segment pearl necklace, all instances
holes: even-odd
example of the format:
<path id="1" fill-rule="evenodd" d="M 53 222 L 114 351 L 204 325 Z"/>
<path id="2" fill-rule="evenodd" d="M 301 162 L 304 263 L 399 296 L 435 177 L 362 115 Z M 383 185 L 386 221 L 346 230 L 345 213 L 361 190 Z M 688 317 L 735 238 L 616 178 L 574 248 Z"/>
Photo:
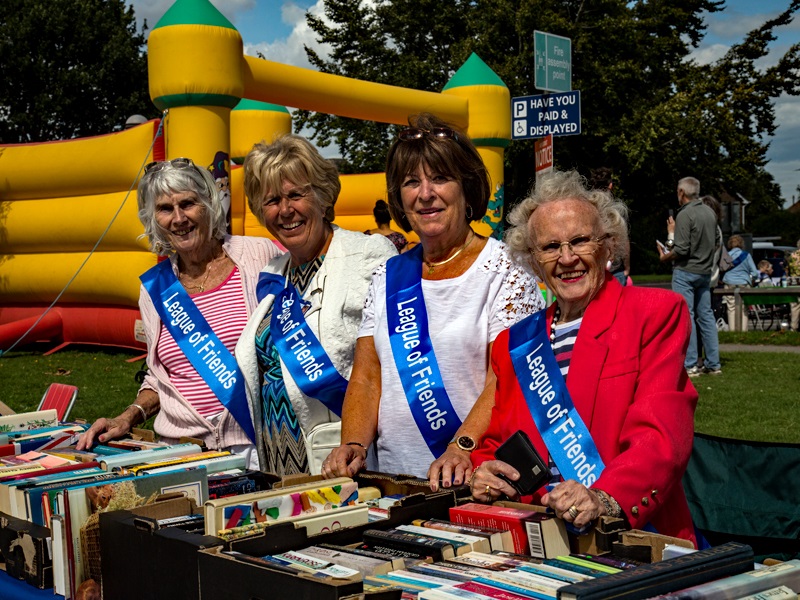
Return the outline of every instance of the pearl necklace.
<path id="1" fill-rule="evenodd" d="M 450 262 L 460 255 L 468 246 L 474 238 L 475 236 L 474 232 L 470 228 L 470 235 L 466 241 L 456 252 L 446 259 L 438 262 L 429 261 L 423 257 L 423 261 L 427 266 L 429 275 L 433 273 L 436 266 L 440 266 L 446 264 Z"/>
<path id="2" fill-rule="evenodd" d="M 558 322 L 560 318 L 561 314 L 560 305 L 559 307 L 557 303 L 554 313 L 553 319 L 551 324 L 550 339 L 551 348 L 555 349 L 554 348 L 556 335 L 555 329 Z"/>

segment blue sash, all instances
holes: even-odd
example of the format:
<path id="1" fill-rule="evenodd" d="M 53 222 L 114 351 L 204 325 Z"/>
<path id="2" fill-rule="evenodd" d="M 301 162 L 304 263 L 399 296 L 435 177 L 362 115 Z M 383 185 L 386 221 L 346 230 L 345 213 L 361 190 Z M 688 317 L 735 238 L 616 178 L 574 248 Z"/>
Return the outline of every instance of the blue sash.
<path id="1" fill-rule="evenodd" d="M 316 336 L 307 323 L 302 311 L 301 299 L 294 286 L 284 276 L 267 273 L 260 273 L 257 287 L 257 294 L 260 299 L 269 294 L 274 294 L 270 331 L 274 343 L 283 362 L 292 378 L 302 393 L 321 402 L 332 412 L 341 417 L 344 397 L 348 382 L 337 370 Z"/>
<path id="2" fill-rule="evenodd" d="M 432 454 L 438 459 L 462 424 L 445 389 L 429 334 L 427 313 L 421 283 L 422 246 L 419 245 L 410 251 L 390 258 L 386 264 L 386 303 L 389 337 L 394 360 L 408 403 L 417 426 Z"/>
<path id="3" fill-rule="evenodd" d="M 255 433 L 247 402 L 244 380 L 234 357 L 217 336 L 174 274 L 170 260 L 165 260 L 145 272 L 140 279 L 151 298 L 161 320 L 181 350 L 213 393 L 236 420 L 251 441 L 255 442 Z"/>
<path id="4" fill-rule="evenodd" d="M 552 350 L 546 329 L 546 310 L 541 310 L 512 326 L 509 331 L 509 351 L 514 370 L 532 417 L 553 459 L 564 479 L 574 479 L 589 488 L 600 475 L 604 466 L 590 433 L 574 406 Z"/>

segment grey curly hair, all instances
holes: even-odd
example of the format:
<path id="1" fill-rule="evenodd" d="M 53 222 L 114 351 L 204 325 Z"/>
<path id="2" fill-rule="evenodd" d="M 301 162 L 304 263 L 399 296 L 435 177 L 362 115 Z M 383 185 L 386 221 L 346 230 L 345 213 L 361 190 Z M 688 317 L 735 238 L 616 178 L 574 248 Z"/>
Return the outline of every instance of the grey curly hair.
<path id="1" fill-rule="evenodd" d="M 585 179 L 576 171 L 571 171 L 556 171 L 543 175 L 537 182 L 529 195 L 514 208 L 508 218 L 511 228 L 506 232 L 505 241 L 515 259 L 524 264 L 529 261 L 529 251 L 536 246 L 530 234 L 528 224 L 531 216 L 536 209 L 544 204 L 561 200 L 572 199 L 588 202 L 597 209 L 602 227 L 613 244 L 612 258 L 623 259 L 628 240 L 628 207 L 606 190 L 588 188 Z"/>
<path id="2" fill-rule="evenodd" d="M 226 211 L 220 199 L 214 178 L 208 170 L 193 164 L 186 167 L 178 167 L 165 163 L 161 169 L 145 173 L 140 181 L 137 192 L 138 206 L 138 216 L 145 229 L 143 236 L 148 238 L 150 249 L 159 256 L 167 256 L 174 251 L 169 242 L 168 232 L 158 225 L 156 218 L 156 202 L 160 197 L 176 193 L 193 192 L 203 208 L 202 217 L 212 238 L 221 240 L 227 232 Z"/>

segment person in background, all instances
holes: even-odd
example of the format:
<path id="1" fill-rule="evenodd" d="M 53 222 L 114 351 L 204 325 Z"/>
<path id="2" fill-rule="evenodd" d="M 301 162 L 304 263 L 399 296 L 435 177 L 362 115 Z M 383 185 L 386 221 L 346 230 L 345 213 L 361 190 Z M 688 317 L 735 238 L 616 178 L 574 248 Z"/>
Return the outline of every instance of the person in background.
<path id="1" fill-rule="evenodd" d="M 723 274 L 723 283 L 725 289 L 745 288 L 750 287 L 758 280 L 759 272 L 750 254 L 744 250 L 745 244 L 744 239 L 739 235 L 733 235 L 728 239 L 727 247 L 733 263 L 731 268 Z M 748 331 L 749 323 L 746 311 L 742 311 L 741 321 L 736 324 L 735 295 L 727 294 L 722 298 L 727 310 L 728 323 L 730 331 Z"/>
<path id="2" fill-rule="evenodd" d="M 702 202 L 714 212 L 716 218 L 717 230 L 715 241 L 715 248 L 710 285 L 712 290 L 716 288 L 719 284 L 720 270 L 719 266 L 723 248 L 723 238 L 722 231 L 719 225 L 722 215 L 720 202 L 714 197 L 710 195 L 706 195 L 701 198 Z M 715 299 L 712 296 L 712 305 Z"/>
<path id="3" fill-rule="evenodd" d="M 378 199 L 373 210 L 373 215 L 378 228 L 367 230 L 365 233 L 369 235 L 378 234 L 386 236 L 395 246 L 398 252 L 403 252 L 408 244 L 406 237 L 402 234 L 390 228 L 391 218 L 388 205 L 383 199 Z"/>
<path id="4" fill-rule="evenodd" d="M 774 287 L 775 285 L 772 278 L 773 270 L 773 264 L 768 260 L 762 260 L 757 264 L 758 273 L 755 285 L 758 287 Z"/>
<path id="5" fill-rule="evenodd" d="M 787 257 L 787 270 L 790 277 L 795 278 L 789 285 L 800 285 L 799 277 L 800 279 L 800 239 L 796 243 L 797 249 Z M 798 331 L 800 327 L 800 302 L 796 301 L 790 304 L 791 324 L 792 331 Z"/>
<path id="6" fill-rule="evenodd" d="M 607 267 L 611 273 L 623 286 L 627 285 L 630 272 L 630 241 L 627 237 L 621 256 L 613 258 Z M 612 192 L 613 188 L 613 171 L 607 167 L 601 167 L 596 169 L 591 169 L 588 183 L 590 189 L 598 189 Z"/>
<path id="7" fill-rule="evenodd" d="M 661 262 L 674 262 L 672 281 L 672 289 L 682 295 L 686 300 L 692 320 L 697 326 L 697 332 L 693 326 L 685 365 L 690 378 L 706 373 L 717 375 L 722 373 L 721 368 L 717 327 L 712 308 L 710 283 L 716 247 L 721 242 L 714 212 L 700 200 L 700 183 L 695 177 L 685 177 L 679 181 L 676 192 L 680 207 L 674 220 L 670 215 L 667 221 L 668 237 L 665 250 L 657 246 Z M 699 367 L 698 331 L 706 354 L 703 368 Z"/>
<path id="8" fill-rule="evenodd" d="M 357 332 L 372 272 L 397 251 L 387 238 L 349 231 L 332 224 L 341 185 L 336 167 L 322 156 L 304 137 L 287 134 L 270 144 L 256 143 L 244 160 L 244 186 L 251 212 L 288 251 L 270 260 L 259 277 L 258 304 L 236 346 L 236 358 L 245 377 L 247 395 L 253 415 L 262 469 L 282 476 L 303 473 L 317 474 L 331 447 L 339 446 L 343 396 L 351 373 Z"/>
<path id="9" fill-rule="evenodd" d="M 512 211 L 506 241 L 516 256 L 531 258 L 535 270 L 554 292 L 557 300 L 548 310 L 535 313 L 499 335 L 492 348 L 491 364 L 497 380 L 495 403 L 489 427 L 472 457 L 475 468 L 471 482 L 472 497 L 481 502 L 492 502 L 504 495 L 516 500 L 520 494 L 499 474 L 513 481 L 521 475 L 516 469 L 494 457 L 495 450 L 519 429 L 525 432 L 543 458 L 549 455 L 564 481 L 524 499 L 547 505 L 559 517 L 581 528 L 606 515 L 625 519 L 633 529 L 651 524 L 659 533 L 698 543 L 681 480 L 691 455 L 694 431 L 694 413 L 698 396 L 684 369 L 684 358 L 692 326 L 684 299 L 674 291 L 634 286 L 622 287 L 605 269 L 606 262 L 621 253 L 627 236 L 627 207 L 605 190 L 587 190 L 577 172 L 555 172 L 540 177 L 533 192 Z"/>
<path id="10" fill-rule="evenodd" d="M 408 128 L 400 131 L 388 154 L 386 174 L 390 208 L 393 218 L 406 231 L 415 231 L 421 242 L 416 248 L 391 259 L 374 274 L 357 343 L 355 363 L 343 410 L 342 445 L 332 451 L 322 470 L 326 477 L 351 476 L 369 463 L 369 469 L 427 477 L 433 490 L 463 483 L 471 474 L 470 454 L 488 424 L 494 399 L 495 380 L 488 361 L 496 335 L 523 317 L 545 307 L 534 276 L 522 266 L 512 262 L 502 242 L 476 234 L 470 225 L 484 216 L 491 193 L 488 173 L 476 148 L 464 132 L 428 113 L 411 117 Z"/>
<path id="11" fill-rule="evenodd" d="M 228 235 L 225 209 L 215 181 L 210 172 L 197 166 L 187 157 L 148 164 L 138 187 L 138 214 L 153 253 L 167 258 L 143 275 L 139 304 L 147 343 L 147 374 L 134 403 L 115 418 L 99 418 L 81 438 L 77 449 L 88 449 L 95 443 L 123 437 L 135 426 L 155 415 L 154 430 L 165 441 L 176 444 L 181 437 L 200 438 L 208 449 L 225 449 L 246 456 L 249 468 L 258 468 L 254 442 L 254 428 L 244 395 L 243 378 L 231 353 L 249 317 L 257 306 L 256 285 L 259 272 L 268 261 L 282 255 L 277 246 L 268 239 Z"/>

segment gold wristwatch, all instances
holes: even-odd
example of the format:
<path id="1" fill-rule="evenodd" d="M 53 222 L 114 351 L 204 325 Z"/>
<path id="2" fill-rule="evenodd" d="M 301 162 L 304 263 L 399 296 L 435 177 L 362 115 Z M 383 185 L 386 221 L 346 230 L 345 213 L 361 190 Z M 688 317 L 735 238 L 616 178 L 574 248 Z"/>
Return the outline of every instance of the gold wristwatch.
<path id="1" fill-rule="evenodd" d="M 460 449 L 467 452 L 472 452 L 476 448 L 477 444 L 475 440 L 471 437 L 467 435 L 462 435 L 453 438 L 447 445 L 454 444 Z"/>

